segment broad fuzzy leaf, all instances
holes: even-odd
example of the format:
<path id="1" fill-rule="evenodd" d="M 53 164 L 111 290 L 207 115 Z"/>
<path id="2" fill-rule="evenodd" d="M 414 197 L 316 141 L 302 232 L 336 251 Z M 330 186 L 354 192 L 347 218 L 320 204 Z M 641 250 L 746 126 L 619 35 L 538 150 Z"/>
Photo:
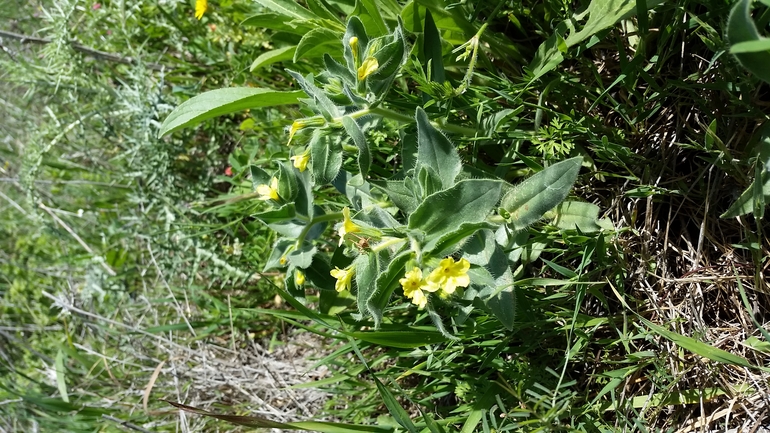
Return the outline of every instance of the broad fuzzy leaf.
<path id="1" fill-rule="evenodd" d="M 302 248 L 291 251 L 287 256 L 287 258 L 290 264 L 298 268 L 305 269 L 311 266 L 313 258 L 317 251 L 317 248 L 311 245 L 304 245 Z"/>
<path id="2" fill-rule="evenodd" d="M 379 328 L 382 322 L 383 312 L 398 285 L 398 281 L 405 273 L 404 268 L 407 262 L 412 256 L 411 251 L 406 251 L 397 255 L 389 264 L 386 270 L 377 277 L 375 284 L 376 291 L 370 298 L 366 304 L 367 310 L 374 320 L 375 328 Z"/>
<path id="3" fill-rule="evenodd" d="M 316 130 L 313 134 L 310 145 L 311 152 L 312 170 L 316 184 L 327 184 L 333 181 L 339 172 L 343 162 L 342 149 L 338 141 Z"/>
<path id="4" fill-rule="evenodd" d="M 431 195 L 410 215 L 408 222 L 408 229 L 420 230 L 429 236 L 438 236 L 450 232 L 467 223 L 478 223 L 484 221 L 498 202 L 500 197 L 502 181 L 479 179 L 470 179 L 461 181 L 451 188 Z"/>
<path id="5" fill-rule="evenodd" d="M 261 67 L 276 63 L 293 59 L 297 48 L 296 46 L 287 46 L 266 52 L 258 56 L 253 62 L 250 67 L 251 72 Z"/>
<path id="6" fill-rule="evenodd" d="M 371 0 L 356 0 L 354 9 L 351 15 L 360 18 L 369 35 L 374 36 L 379 36 L 387 34 L 389 30 L 377 5 L 377 1 Z"/>
<path id="7" fill-rule="evenodd" d="M 372 162 L 372 158 L 366 138 L 363 131 L 356 121 L 351 116 L 344 116 L 342 120 L 343 126 L 348 134 L 352 139 L 359 151 L 357 160 L 359 166 L 360 174 L 365 178 L 367 175 Z"/>
<path id="8" fill-rule="evenodd" d="M 307 19 L 320 18 L 312 12 L 302 7 L 296 2 L 293 0 L 254 0 L 259 4 L 269 10 L 281 15 L 295 19 Z"/>
<path id="9" fill-rule="evenodd" d="M 354 268 L 356 269 L 357 301 L 359 312 L 362 316 L 366 316 L 367 312 L 366 306 L 369 299 L 375 291 L 375 280 L 379 273 L 378 261 L 376 253 L 360 254 L 354 261 Z"/>
<path id="10" fill-rule="evenodd" d="M 348 21 L 345 34 L 344 33 L 343 40 L 344 55 L 349 70 L 355 75 L 358 68 L 358 66 L 355 60 L 356 58 L 360 60 L 366 58 L 366 51 L 369 41 L 364 25 L 357 16 L 352 16 Z M 350 41 L 353 37 L 357 38 L 356 51 L 355 56 Z"/>
<path id="11" fill-rule="evenodd" d="M 565 201 L 555 208 L 553 214 L 553 224 L 557 227 L 563 230 L 573 230 L 578 229 L 585 233 L 592 233 L 602 229 L 602 224 L 607 224 L 599 219 L 600 208 L 593 204 L 584 202 L 570 201 Z"/>
<path id="12" fill-rule="evenodd" d="M 416 168 L 418 171 L 420 166 L 427 166 L 434 170 L 438 175 L 444 189 L 450 188 L 454 185 L 455 179 L 462 169 L 462 165 L 461 160 L 455 148 L 443 134 L 432 126 L 428 117 L 424 110 L 419 106 L 416 111 L 416 116 L 418 131 L 418 148 Z"/>
<path id="13" fill-rule="evenodd" d="M 321 27 L 312 30 L 304 35 L 297 46 L 293 59 L 295 63 L 302 58 L 321 57 L 326 53 L 335 51 L 339 49 L 339 41 L 342 36 L 340 32 Z"/>
<path id="14" fill-rule="evenodd" d="M 196 125 L 208 119 L 248 109 L 291 104 L 297 104 L 303 93 L 299 91 L 284 92 L 260 88 L 225 88 L 210 91 L 194 97 L 180 105 L 169 114 L 161 126 L 158 135 L 160 137 L 186 127 Z"/>
<path id="15" fill-rule="evenodd" d="M 501 207 L 510 214 L 510 225 L 513 230 L 521 230 L 542 218 L 545 213 L 559 204 L 566 198 L 577 178 L 581 165 L 582 157 L 576 157 L 552 165 L 537 173 L 516 186 L 506 194 L 501 203 Z"/>
<path id="16" fill-rule="evenodd" d="M 751 0 L 739 0 L 732 9 L 727 21 L 727 38 L 732 46 L 735 46 L 743 43 L 744 52 L 739 52 L 742 50 L 732 50 L 733 54 L 744 67 L 763 81 L 770 83 L 770 71 L 767 67 L 770 62 L 770 51 L 766 50 L 756 51 L 756 47 L 750 46 L 751 50 L 745 51 L 746 43 L 759 44 L 768 42 L 767 40 L 761 37 L 751 17 L 750 12 Z"/>

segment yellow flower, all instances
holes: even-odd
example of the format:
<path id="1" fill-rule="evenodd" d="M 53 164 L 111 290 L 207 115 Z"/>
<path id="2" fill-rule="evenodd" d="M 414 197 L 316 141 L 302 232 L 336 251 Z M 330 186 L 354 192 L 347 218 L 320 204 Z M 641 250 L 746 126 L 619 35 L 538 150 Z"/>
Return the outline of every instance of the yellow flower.
<path id="1" fill-rule="evenodd" d="M 290 158 L 293 162 L 293 166 L 301 172 L 305 171 L 307 167 L 308 163 L 310 159 L 310 155 L 308 151 L 305 151 L 304 153 L 293 156 Z"/>
<path id="2" fill-rule="evenodd" d="M 257 191 L 260 200 L 270 200 L 279 201 L 280 199 L 278 192 L 278 179 L 273 176 L 269 185 L 262 184 L 257 186 Z"/>
<path id="3" fill-rule="evenodd" d="M 301 286 L 305 283 L 306 279 L 304 273 L 298 269 L 295 272 L 295 278 L 294 278 L 296 285 Z"/>
<path id="4" fill-rule="evenodd" d="M 440 287 L 442 291 L 442 295 L 449 295 L 453 294 L 458 286 L 462 287 L 466 287 L 470 284 L 470 279 L 467 273 L 470 267 L 470 263 L 466 259 L 462 258 L 456 263 L 452 257 L 441 260 L 438 267 L 431 272 L 427 279 L 428 284 Z"/>
<path id="5" fill-rule="evenodd" d="M 350 215 L 350 210 L 348 207 L 344 207 L 342 212 L 343 214 L 343 224 L 339 227 L 338 232 L 340 236 L 340 245 L 342 244 L 347 233 L 351 233 L 360 232 L 361 228 L 351 220 Z"/>
<path id="6" fill-rule="evenodd" d="M 321 116 L 316 116 L 308 118 L 298 119 L 294 121 L 289 129 L 289 139 L 287 145 L 290 145 L 295 134 L 301 130 L 308 127 L 314 126 L 321 127 L 325 125 L 326 123 L 325 119 Z"/>
<path id="7" fill-rule="evenodd" d="M 358 80 L 362 81 L 377 70 L 379 66 L 377 59 L 373 57 L 369 57 L 364 60 L 362 65 L 357 69 Z"/>
<path id="8" fill-rule="evenodd" d="M 419 309 L 423 309 L 427 303 L 427 298 L 423 290 L 429 292 L 434 292 L 438 290 L 438 286 L 432 285 L 422 277 L 422 270 L 414 266 L 411 270 L 406 273 L 404 278 L 400 278 L 399 282 L 404 290 L 405 297 L 412 299 L 412 303 L 418 306 Z"/>
<path id="9" fill-rule="evenodd" d="M 354 60 L 354 63 L 357 64 L 358 62 L 358 38 L 354 36 L 349 39 L 348 43 L 351 49 Z"/>
<path id="10" fill-rule="evenodd" d="M 198 20 L 202 19 L 203 16 L 207 9 L 208 4 L 207 0 L 196 0 L 195 7 L 195 16 Z"/>
<path id="11" fill-rule="evenodd" d="M 340 269 L 335 267 L 335 269 L 330 271 L 331 276 L 337 279 L 335 286 L 335 290 L 339 292 L 346 290 L 350 291 L 352 283 L 352 278 L 355 274 L 355 270 L 352 268 Z"/>
<path id="12" fill-rule="evenodd" d="M 287 145 L 291 145 L 290 144 L 295 134 L 301 129 L 305 127 L 304 123 L 299 120 L 295 120 L 292 124 L 289 131 L 289 139 Z"/>

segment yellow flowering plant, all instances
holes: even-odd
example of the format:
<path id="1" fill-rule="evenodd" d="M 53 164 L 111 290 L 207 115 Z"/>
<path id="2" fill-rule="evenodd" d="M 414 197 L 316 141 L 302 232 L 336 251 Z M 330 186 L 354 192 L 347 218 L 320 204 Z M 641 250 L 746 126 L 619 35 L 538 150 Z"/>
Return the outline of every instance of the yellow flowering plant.
<path id="1" fill-rule="evenodd" d="M 398 77 L 403 77 L 409 52 L 419 51 L 430 65 L 429 77 L 439 86 L 451 86 L 445 79 L 440 48 L 410 47 L 401 18 L 375 29 L 366 28 L 362 20 L 353 15 L 338 34 L 336 49 L 323 54 L 324 71 L 316 75 L 287 71 L 295 80 L 301 91 L 281 92 L 268 89 L 220 89 L 189 100 L 172 113 L 161 128 L 163 134 L 219 114 L 247 99 L 259 107 L 304 103 L 312 115 L 294 120 L 287 129 L 289 146 L 294 146 L 294 157 L 278 164 L 277 171 L 269 173 L 257 164 L 250 168 L 255 197 L 263 202 L 253 216 L 279 234 L 263 270 L 281 269 L 287 295 L 302 301 L 308 288 L 319 289 L 323 303 L 334 304 L 335 297 L 355 298 L 358 320 L 371 320 L 375 328 L 381 326 L 390 307 L 398 303 L 412 303 L 416 315 L 423 310 L 445 337 L 452 338 L 443 321 L 460 326 L 471 305 L 479 306 L 499 319 L 508 330 L 513 328 L 516 297 L 513 289 L 518 265 L 514 251 L 528 241 L 520 235 L 554 208 L 566 198 L 580 171 L 582 158 L 578 157 L 552 164 L 514 187 L 491 173 L 465 171 L 461 154 L 445 133 L 468 138 L 494 135 L 496 126 L 486 131 L 479 125 L 500 123 L 494 119 L 469 128 L 459 121 L 472 115 L 455 116 L 453 122 L 444 117 L 453 110 L 450 104 L 418 94 L 397 101 L 391 89 Z M 371 137 L 384 123 L 404 125 L 394 156 L 376 154 L 382 148 L 373 146 Z M 441 40 L 431 21 L 426 21 L 426 30 L 434 40 Z M 296 48 L 295 60 L 313 47 L 300 43 Z M 403 79 L 398 92 L 408 94 L 414 91 Z"/>

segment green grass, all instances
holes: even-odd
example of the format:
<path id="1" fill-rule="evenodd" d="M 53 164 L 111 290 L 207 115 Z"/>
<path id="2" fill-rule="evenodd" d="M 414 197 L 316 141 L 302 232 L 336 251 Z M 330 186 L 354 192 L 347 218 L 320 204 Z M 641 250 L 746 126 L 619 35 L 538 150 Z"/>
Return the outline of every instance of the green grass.
<path id="1" fill-rule="evenodd" d="M 580 41 L 562 23 L 593 2 L 469 2 L 436 6 L 446 78 L 456 89 L 470 78 L 466 91 L 453 94 L 428 78 L 417 59 L 409 59 L 386 99 L 389 108 L 410 114 L 422 104 L 432 119 L 443 118 L 457 130 L 479 130 L 479 135 L 449 134 L 466 166 L 477 177 L 492 175 L 516 184 L 544 166 L 578 155 L 585 159 L 571 198 L 597 205 L 613 229 L 595 233 L 566 228 L 546 218 L 526 228 L 514 268 L 516 303 L 514 330 L 506 330 L 490 312 L 476 310 L 461 324 L 455 311 L 444 322 L 457 341 L 441 338 L 429 313 L 392 301 L 379 332 L 370 319 L 356 320 L 349 300 L 310 288 L 305 304 L 272 299 L 285 288 L 280 270 L 261 272 L 278 236 L 253 217 L 266 206 L 252 197 L 251 166 L 271 171 L 290 156 L 286 127 L 311 111 L 291 106 L 230 114 L 158 139 L 158 128 L 174 107 L 203 91 L 237 85 L 295 91 L 297 85 L 284 69 L 319 73 L 319 58 L 286 61 L 248 70 L 260 53 L 298 43 L 301 35 L 239 24 L 261 10 L 257 3 L 214 1 L 201 22 L 194 19 L 191 4 L 65 2 L 4 2 L 0 29 L 49 39 L 40 45 L 8 40 L 0 79 L 0 312 L 0 431 L 124 431 L 116 418 L 150 431 L 229 429 L 229 424 L 196 414 L 183 417 L 160 397 L 218 413 L 261 416 L 283 422 L 314 418 L 416 431 L 657 431 L 750 429 L 763 411 L 767 374 L 767 275 L 768 239 L 757 215 L 719 218 L 756 177 L 762 124 L 767 120 L 767 85 L 742 68 L 729 51 L 725 25 L 732 3 L 714 0 L 665 3 L 619 23 Z M 295 393 L 314 386 L 331 394 L 327 401 L 314 394 L 313 414 L 283 407 L 281 416 L 254 403 L 267 398 L 238 366 L 253 367 L 254 340 L 290 356 L 296 328 L 325 337 L 306 344 L 325 347 L 310 355 L 330 372 L 303 386 L 292 376 Z M 374 157 L 369 179 L 388 179 L 402 164 L 401 144 L 415 126 L 385 119 L 368 137 Z M 566 37 L 562 63 L 537 79 L 529 79 L 539 47 L 555 34 Z M 472 38 L 481 23 L 486 24 L 474 70 L 452 51 Z M 77 35 L 79 44 L 139 61 L 129 65 L 87 56 L 66 43 Z M 346 199 L 332 187 L 320 187 L 315 200 L 337 210 Z M 768 25 L 768 9 L 758 4 L 754 16 L 762 33 Z M 318 249 L 331 253 L 337 244 L 329 227 Z M 223 371 L 221 379 L 203 373 L 206 362 Z M 357 171 L 356 158 L 346 158 L 342 168 Z M 340 5 L 337 16 L 344 17 L 353 8 Z M 151 382 L 146 412 L 141 401 Z M 407 31 L 415 31 L 415 21 L 404 20 Z M 405 347 L 427 337 L 432 343 Z M 294 147 L 310 138 L 299 133 Z M 287 347 L 277 343 L 291 334 Z"/>

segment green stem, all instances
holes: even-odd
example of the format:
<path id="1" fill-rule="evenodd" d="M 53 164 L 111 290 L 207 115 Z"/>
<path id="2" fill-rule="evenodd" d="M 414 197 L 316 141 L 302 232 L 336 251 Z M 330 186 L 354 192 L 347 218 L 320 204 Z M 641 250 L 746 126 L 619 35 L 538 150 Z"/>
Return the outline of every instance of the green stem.
<path id="1" fill-rule="evenodd" d="M 372 247 L 371 246 L 371 251 L 375 253 L 379 252 L 391 246 L 395 245 L 399 243 L 405 242 L 405 239 L 401 238 L 390 238 Z"/>
<path id="2" fill-rule="evenodd" d="M 343 218 L 343 214 L 340 212 L 335 213 L 331 213 L 312 218 L 309 222 L 303 229 L 299 236 L 298 236 L 296 244 L 298 249 L 303 243 L 306 237 L 310 230 L 314 225 L 318 223 L 337 220 L 341 220 Z"/>
<path id="3" fill-rule="evenodd" d="M 378 107 L 365 109 L 351 114 L 351 117 L 361 117 L 368 114 L 375 114 L 393 120 L 404 123 L 411 123 L 415 122 L 414 117 L 386 108 Z M 467 136 L 475 136 L 477 132 L 475 129 L 466 127 L 439 122 L 431 121 L 432 126 L 445 131 L 460 134 Z"/>

